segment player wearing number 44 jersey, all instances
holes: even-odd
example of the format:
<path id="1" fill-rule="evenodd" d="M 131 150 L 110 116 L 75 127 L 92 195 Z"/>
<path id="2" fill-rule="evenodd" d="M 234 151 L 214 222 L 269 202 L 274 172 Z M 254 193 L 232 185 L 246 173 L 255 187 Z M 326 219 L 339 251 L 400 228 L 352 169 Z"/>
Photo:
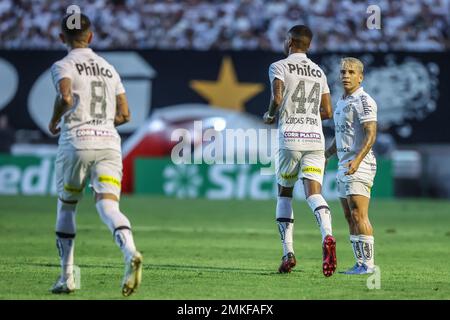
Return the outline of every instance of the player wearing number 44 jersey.
<path id="1" fill-rule="evenodd" d="M 272 94 L 269 110 L 264 114 L 264 123 L 272 124 L 278 111 L 279 147 L 275 160 L 278 189 L 278 197 L 276 209 L 276 218 L 281 238 L 283 249 L 282 263 L 278 269 L 280 273 L 288 273 L 296 264 L 293 245 L 294 214 L 292 208 L 292 196 L 294 185 L 300 177 L 303 181 L 306 199 L 316 218 L 321 231 L 323 256 L 322 268 L 324 276 L 331 276 L 336 268 L 336 242 L 332 234 L 330 209 L 321 194 L 321 187 L 325 167 L 324 146 L 324 138 L 321 119 L 330 119 L 332 115 L 330 92 L 327 83 L 326 76 L 322 69 L 308 58 L 306 54 L 313 36 L 311 31 L 306 25 L 296 25 L 289 30 L 284 45 L 285 53 L 288 57 L 272 64 L 269 69 L 269 77 L 271 82 Z"/>
<path id="2" fill-rule="evenodd" d="M 80 26 L 71 26 L 67 16 L 62 21 L 61 40 L 68 46 L 69 52 L 67 56 L 53 64 L 51 71 L 54 84 L 57 92 L 52 119 L 49 124 L 49 131 L 54 134 L 60 133 L 58 152 L 56 160 L 56 175 L 58 196 L 56 230 L 56 241 L 62 268 L 61 274 L 51 291 L 55 293 L 69 293 L 75 291 L 75 281 L 73 272 L 74 258 L 74 240 L 76 233 L 75 217 L 77 202 L 81 199 L 88 177 L 94 191 L 97 210 L 101 218 L 111 231 L 116 242 L 124 254 L 125 264 L 125 273 L 122 284 L 122 294 L 127 296 L 134 292 L 141 282 L 142 256 L 136 249 L 129 220 L 119 209 L 122 169 L 120 137 L 115 127 L 129 121 L 130 117 L 125 91 L 120 78 L 113 66 L 92 51 L 88 46 L 92 40 L 93 34 L 90 29 L 90 22 L 87 16 L 80 14 Z"/>

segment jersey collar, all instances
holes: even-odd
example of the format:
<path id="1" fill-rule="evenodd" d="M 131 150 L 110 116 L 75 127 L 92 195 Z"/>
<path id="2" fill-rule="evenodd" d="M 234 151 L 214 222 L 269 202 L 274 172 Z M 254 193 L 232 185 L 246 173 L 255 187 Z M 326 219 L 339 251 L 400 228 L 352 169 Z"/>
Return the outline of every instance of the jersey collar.
<path id="1" fill-rule="evenodd" d="M 92 52 L 92 49 L 88 47 L 84 48 L 75 48 L 70 50 L 70 52 Z"/>
<path id="2" fill-rule="evenodd" d="M 293 53 L 291 54 L 290 55 L 290 56 L 295 57 L 300 57 L 307 58 L 306 53 Z"/>
<path id="3" fill-rule="evenodd" d="M 358 89 L 351 94 L 346 97 L 345 97 L 343 93 L 342 98 L 344 100 L 349 98 L 350 97 L 354 98 L 355 97 L 360 94 L 363 90 L 363 87 L 361 85 Z"/>

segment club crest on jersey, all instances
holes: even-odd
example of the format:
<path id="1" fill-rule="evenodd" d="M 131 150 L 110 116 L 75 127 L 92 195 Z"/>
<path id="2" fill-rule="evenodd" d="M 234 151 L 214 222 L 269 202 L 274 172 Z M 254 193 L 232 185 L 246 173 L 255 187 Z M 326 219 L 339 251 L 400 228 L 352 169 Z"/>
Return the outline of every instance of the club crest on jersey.
<path id="1" fill-rule="evenodd" d="M 88 64 L 84 63 L 76 63 L 75 66 L 79 74 L 79 75 L 94 76 L 102 76 L 110 78 L 114 77 L 113 76 L 112 72 L 108 69 L 103 67 L 100 67 L 92 58 L 88 61 L 90 62 L 90 67 Z"/>

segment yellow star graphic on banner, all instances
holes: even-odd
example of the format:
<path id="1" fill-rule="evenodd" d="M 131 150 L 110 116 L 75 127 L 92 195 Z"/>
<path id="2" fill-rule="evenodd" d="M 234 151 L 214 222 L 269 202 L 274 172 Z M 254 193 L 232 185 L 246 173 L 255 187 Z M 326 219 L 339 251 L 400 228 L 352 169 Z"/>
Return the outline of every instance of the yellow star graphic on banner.
<path id="1" fill-rule="evenodd" d="M 240 111 L 244 111 L 244 106 L 246 101 L 253 97 L 264 89 L 264 85 L 256 83 L 243 83 L 238 81 L 232 61 L 229 57 L 225 57 L 222 62 L 217 81 L 197 80 L 192 80 L 190 83 L 190 87 L 208 101 L 210 105 L 218 107 Z"/>

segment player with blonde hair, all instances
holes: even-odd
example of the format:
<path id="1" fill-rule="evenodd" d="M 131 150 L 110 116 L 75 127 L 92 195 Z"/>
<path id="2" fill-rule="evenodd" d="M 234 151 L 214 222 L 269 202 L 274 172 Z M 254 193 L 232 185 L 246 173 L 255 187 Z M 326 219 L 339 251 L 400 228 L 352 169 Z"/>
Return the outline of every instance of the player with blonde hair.
<path id="1" fill-rule="evenodd" d="M 344 94 L 337 103 L 334 113 L 335 133 L 335 138 L 326 152 L 327 159 L 336 153 L 339 159 L 338 170 L 336 180 L 341 204 L 349 227 L 351 244 L 356 262 L 354 266 L 343 273 L 350 274 L 366 274 L 374 272 L 374 244 L 373 229 L 369 220 L 368 213 L 371 189 L 376 172 L 376 160 L 372 148 L 376 138 L 377 124 L 377 104 L 364 90 L 361 84 L 364 77 L 364 65 L 360 60 L 352 57 L 347 57 L 341 60 L 340 71 L 340 76 Z"/>

